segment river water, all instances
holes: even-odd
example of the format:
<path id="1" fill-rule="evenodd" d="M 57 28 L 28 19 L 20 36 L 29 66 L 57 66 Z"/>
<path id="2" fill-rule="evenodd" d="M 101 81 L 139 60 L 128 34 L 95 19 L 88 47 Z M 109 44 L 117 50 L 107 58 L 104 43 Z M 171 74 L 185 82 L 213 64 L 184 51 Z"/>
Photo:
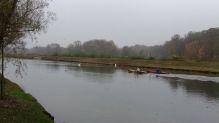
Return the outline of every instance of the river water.
<path id="1" fill-rule="evenodd" d="M 18 84 L 28 93 L 34 96 L 45 109 L 53 115 L 56 123 L 219 123 L 219 77 L 210 77 L 193 75 L 177 74 L 173 74 L 161 76 L 156 76 L 152 74 L 136 75 L 128 73 L 127 70 L 116 68 L 112 66 L 96 66 L 82 63 L 80 68 L 76 63 L 60 62 L 33 60 L 24 60 L 27 66 L 23 74 L 23 78 L 15 76 L 13 67 L 8 65 L 6 76 L 11 80 Z"/>

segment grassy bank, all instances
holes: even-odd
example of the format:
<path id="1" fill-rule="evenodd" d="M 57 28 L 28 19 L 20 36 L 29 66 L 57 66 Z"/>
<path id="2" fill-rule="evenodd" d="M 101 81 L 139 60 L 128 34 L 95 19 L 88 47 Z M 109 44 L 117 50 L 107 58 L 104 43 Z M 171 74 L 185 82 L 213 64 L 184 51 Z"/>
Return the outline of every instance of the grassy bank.
<path id="1" fill-rule="evenodd" d="M 6 95 L 4 100 L 0 100 L 0 122 L 3 123 L 52 123 L 54 122 L 52 118 L 49 115 L 37 101 L 37 100 L 30 95 L 25 93 L 19 86 L 13 83 L 6 79 L 5 88 Z"/>
<path id="2" fill-rule="evenodd" d="M 151 68 L 155 68 L 159 67 L 163 69 L 171 70 L 186 71 L 214 74 L 219 74 L 219 62 L 217 61 L 205 61 L 185 60 L 150 60 L 138 59 L 118 58 L 95 58 L 75 57 L 64 57 L 47 56 L 41 58 L 44 60 L 60 61 L 75 62 L 88 63 L 99 64 L 112 65 L 116 64 L 121 67 L 132 67 Z"/>

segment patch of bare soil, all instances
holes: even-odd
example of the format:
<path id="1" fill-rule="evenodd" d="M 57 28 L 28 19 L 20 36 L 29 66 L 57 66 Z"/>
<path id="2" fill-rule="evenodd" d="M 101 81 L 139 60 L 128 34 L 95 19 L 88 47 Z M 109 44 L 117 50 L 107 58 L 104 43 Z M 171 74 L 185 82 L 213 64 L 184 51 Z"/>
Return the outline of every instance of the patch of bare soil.
<path id="1" fill-rule="evenodd" d="M 27 109 L 27 107 L 31 104 L 29 104 L 25 102 L 12 97 L 5 97 L 4 99 L 0 100 L 0 108 L 14 108 Z"/>

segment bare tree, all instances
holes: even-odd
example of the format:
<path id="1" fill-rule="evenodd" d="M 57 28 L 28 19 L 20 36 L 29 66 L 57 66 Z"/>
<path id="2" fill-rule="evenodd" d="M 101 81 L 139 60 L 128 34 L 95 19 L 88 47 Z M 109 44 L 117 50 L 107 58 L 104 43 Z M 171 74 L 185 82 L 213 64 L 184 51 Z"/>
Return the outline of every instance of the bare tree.
<path id="1" fill-rule="evenodd" d="M 49 4 L 49 0 L 1 0 L 0 3 L 0 33 L 1 65 L 1 85 L 0 83 L 1 91 L 1 99 L 3 98 L 4 94 L 4 72 L 5 62 L 4 64 L 5 56 L 5 49 L 8 48 L 13 48 L 13 51 L 17 51 L 15 50 L 20 48 L 18 47 L 24 47 L 25 44 L 23 39 L 28 35 L 32 37 L 33 35 L 46 28 L 48 23 L 52 18 L 53 20 L 53 14 L 46 10 Z"/>

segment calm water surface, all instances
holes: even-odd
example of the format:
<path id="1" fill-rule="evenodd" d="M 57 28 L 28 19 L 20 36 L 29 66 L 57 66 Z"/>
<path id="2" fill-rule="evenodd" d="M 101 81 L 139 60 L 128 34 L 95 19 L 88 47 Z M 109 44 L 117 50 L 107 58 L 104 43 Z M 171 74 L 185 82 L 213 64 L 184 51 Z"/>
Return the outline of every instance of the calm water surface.
<path id="1" fill-rule="evenodd" d="M 27 65 L 26 74 L 23 75 L 23 78 L 16 78 L 13 73 L 14 69 L 9 64 L 7 75 L 8 78 L 17 83 L 27 92 L 33 95 L 45 108 L 49 112 L 55 117 L 55 122 L 60 123 L 219 123 L 219 77 L 211 77 L 179 75 L 170 74 L 170 76 L 158 77 L 148 74 L 138 76 L 133 74 L 129 74 L 126 70 L 116 69 L 112 66 L 93 66 L 85 64 L 78 68 L 76 63 L 69 63 L 61 62 L 24 60 Z M 197 77 L 197 81 L 193 79 Z"/>

